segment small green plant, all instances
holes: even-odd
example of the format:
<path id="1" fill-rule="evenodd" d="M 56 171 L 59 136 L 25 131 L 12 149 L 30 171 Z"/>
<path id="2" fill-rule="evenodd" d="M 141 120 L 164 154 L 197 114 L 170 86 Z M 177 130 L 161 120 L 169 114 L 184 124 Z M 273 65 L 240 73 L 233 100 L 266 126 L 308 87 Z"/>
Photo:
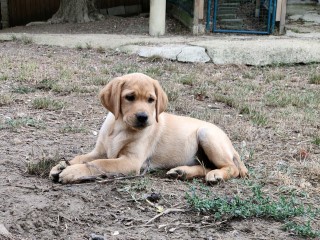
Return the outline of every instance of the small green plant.
<path id="1" fill-rule="evenodd" d="M 259 111 L 254 110 L 250 110 L 249 116 L 252 122 L 257 125 L 260 126 L 266 126 L 268 122 L 268 120 L 266 116 L 266 115 Z"/>
<path id="2" fill-rule="evenodd" d="M 86 43 L 86 49 L 90 50 L 91 48 L 92 50 L 92 45 L 90 43 Z"/>
<path id="3" fill-rule="evenodd" d="M 295 234 L 303 237 L 312 238 L 320 237 L 320 231 L 319 231 L 312 229 L 310 222 L 309 220 L 307 223 L 300 224 L 294 223 L 296 222 L 288 221 L 283 227 L 284 230 Z"/>
<path id="4" fill-rule="evenodd" d="M 147 56 L 146 61 L 151 62 L 162 62 L 164 60 L 162 56 L 158 55 L 153 55 L 148 57 Z"/>
<path id="5" fill-rule="evenodd" d="M 22 118 L 11 119 L 7 119 L 4 123 L 3 125 L 0 125 L 0 129 L 9 129 L 14 130 L 21 127 L 33 127 L 37 129 L 44 128 L 44 124 L 42 121 L 29 117 L 20 117 Z"/>
<path id="6" fill-rule="evenodd" d="M 33 92 L 35 92 L 35 89 L 27 86 L 17 86 L 16 88 L 15 86 L 12 90 L 12 92 L 22 94 L 27 94 Z"/>
<path id="7" fill-rule="evenodd" d="M 206 213 L 210 212 L 216 220 L 220 220 L 229 221 L 233 219 L 245 219 L 254 217 L 263 218 L 270 218 L 279 221 L 289 221 L 294 217 L 303 215 L 312 218 L 320 211 L 303 204 L 297 200 L 293 194 L 291 197 L 279 196 L 278 200 L 274 200 L 264 194 L 260 185 L 249 183 L 252 194 L 244 196 L 238 194 L 231 196 L 215 196 L 205 185 L 200 185 L 200 191 L 195 189 L 197 184 L 193 183 L 189 192 L 186 193 L 186 199 L 188 203 L 194 210 Z M 308 222 L 304 227 L 305 232 L 300 231 L 298 234 L 308 234 L 312 237 L 312 232 L 317 233 L 317 231 L 312 230 Z M 292 229 L 292 224 L 291 227 L 284 227 L 287 229 Z"/>
<path id="8" fill-rule="evenodd" d="M 52 157 L 44 157 L 38 161 L 33 161 L 27 162 L 27 167 L 26 165 L 27 171 L 27 173 L 31 175 L 35 175 L 41 177 L 48 177 L 49 174 L 51 169 L 60 161 L 60 157 L 56 156 Z"/>
<path id="9" fill-rule="evenodd" d="M 320 84 L 320 74 L 315 73 L 313 74 L 309 77 L 309 83 L 312 84 Z"/>
<path id="10" fill-rule="evenodd" d="M 8 80 L 8 76 L 6 75 L 0 75 L 0 82 L 3 81 L 4 81 Z"/>
<path id="11" fill-rule="evenodd" d="M 17 36 L 12 34 L 11 37 L 12 42 L 13 41 L 17 41 L 18 40 Z"/>
<path id="12" fill-rule="evenodd" d="M 51 98 L 37 98 L 33 100 L 32 105 L 35 109 L 40 109 L 55 110 L 59 110 L 63 108 L 64 108 L 65 104 L 63 102 L 55 100 L 49 99 Z"/>
<path id="13" fill-rule="evenodd" d="M 52 79 L 44 78 L 46 79 L 44 79 L 37 83 L 35 87 L 40 90 L 49 91 L 53 89 L 55 85 L 56 84 L 54 80 Z"/>
<path id="14" fill-rule="evenodd" d="M 183 84 L 184 85 L 186 85 L 193 86 L 195 81 L 195 77 L 192 75 L 186 75 L 182 76 L 179 80 L 179 82 Z"/>
<path id="15" fill-rule="evenodd" d="M 97 78 L 93 78 L 92 81 L 89 82 L 97 86 L 103 86 L 107 84 L 108 83 L 108 79 L 101 77 L 95 77 Z"/>
<path id="16" fill-rule="evenodd" d="M 0 107 L 3 106 L 9 105 L 14 101 L 12 96 L 7 94 L 1 94 L 0 97 Z"/>
<path id="17" fill-rule="evenodd" d="M 83 50 L 83 46 L 79 43 L 77 43 L 75 47 L 76 49 L 80 51 Z"/>
<path id="18" fill-rule="evenodd" d="M 162 69 L 159 67 L 151 67 L 146 70 L 147 75 L 150 75 L 152 77 L 158 77 L 162 75 L 163 73 Z"/>
<path id="19" fill-rule="evenodd" d="M 315 136 L 312 142 L 314 144 L 318 146 L 320 146 L 320 136 Z"/>
<path id="20" fill-rule="evenodd" d="M 87 131 L 88 130 L 83 127 L 75 126 L 66 125 L 68 126 L 65 126 L 60 129 L 59 130 L 60 133 L 82 133 Z"/>
<path id="21" fill-rule="evenodd" d="M 236 107 L 236 100 L 234 98 L 227 95 L 222 94 L 218 93 L 215 93 L 214 96 L 215 101 L 225 103 L 227 106 L 232 107 Z"/>
<path id="22" fill-rule="evenodd" d="M 99 46 L 100 47 L 97 47 L 96 51 L 98 52 L 96 53 L 104 54 L 105 53 L 105 49 L 101 46 Z"/>
<path id="23" fill-rule="evenodd" d="M 28 45 L 29 44 L 31 44 L 35 41 L 32 39 L 33 38 L 25 35 L 23 35 L 20 40 L 21 40 L 23 44 Z"/>

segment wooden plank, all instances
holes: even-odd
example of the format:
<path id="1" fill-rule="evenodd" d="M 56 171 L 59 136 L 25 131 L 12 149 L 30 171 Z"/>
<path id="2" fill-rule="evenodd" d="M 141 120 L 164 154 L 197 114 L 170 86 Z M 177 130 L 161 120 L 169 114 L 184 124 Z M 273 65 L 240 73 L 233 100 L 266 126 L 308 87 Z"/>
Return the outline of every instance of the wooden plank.
<path id="1" fill-rule="evenodd" d="M 286 14 L 286 10 L 287 0 L 282 0 L 281 7 L 280 25 L 279 29 L 279 33 L 281 34 L 285 34 L 285 24 Z"/>
<path id="2" fill-rule="evenodd" d="M 201 21 L 204 17 L 204 0 L 199 0 L 199 15 L 198 16 L 200 20 L 201 18 Z"/>
<path id="3" fill-rule="evenodd" d="M 277 4 L 276 15 L 276 21 L 280 21 L 281 12 L 281 8 L 282 0 L 277 0 Z"/>

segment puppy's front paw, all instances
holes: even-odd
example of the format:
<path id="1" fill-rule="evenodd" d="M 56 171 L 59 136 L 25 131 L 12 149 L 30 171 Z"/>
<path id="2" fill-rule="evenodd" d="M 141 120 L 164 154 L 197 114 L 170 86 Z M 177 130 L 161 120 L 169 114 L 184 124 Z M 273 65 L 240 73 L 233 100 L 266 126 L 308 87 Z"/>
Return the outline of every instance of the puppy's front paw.
<path id="1" fill-rule="evenodd" d="M 59 174 L 68 166 L 68 163 L 65 161 L 60 161 L 59 164 L 58 164 L 52 168 L 49 174 L 49 178 L 54 182 L 58 182 L 59 178 Z"/>
<path id="2" fill-rule="evenodd" d="M 91 176 L 92 174 L 88 167 L 84 164 L 75 164 L 70 166 L 69 166 L 62 171 L 59 175 L 59 182 L 64 184 L 69 183 L 75 183 L 83 181 L 84 178 L 87 177 Z"/>

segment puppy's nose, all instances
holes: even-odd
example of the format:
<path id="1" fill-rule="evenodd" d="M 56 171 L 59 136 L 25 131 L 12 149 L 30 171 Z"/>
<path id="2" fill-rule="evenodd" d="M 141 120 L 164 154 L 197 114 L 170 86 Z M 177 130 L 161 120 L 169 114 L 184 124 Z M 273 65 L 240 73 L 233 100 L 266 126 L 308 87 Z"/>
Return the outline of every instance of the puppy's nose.
<path id="1" fill-rule="evenodd" d="M 144 112 L 138 112 L 137 114 L 136 112 L 136 117 L 139 123 L 140 122 L 141 123 L 145 123 L 148 119 L 148 115 Z"/>

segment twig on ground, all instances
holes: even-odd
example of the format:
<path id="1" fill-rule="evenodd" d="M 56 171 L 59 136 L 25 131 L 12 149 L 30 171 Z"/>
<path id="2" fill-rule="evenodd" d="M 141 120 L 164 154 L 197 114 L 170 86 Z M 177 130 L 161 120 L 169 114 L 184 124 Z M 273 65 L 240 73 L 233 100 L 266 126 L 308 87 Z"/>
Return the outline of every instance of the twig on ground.
<path id="1" fill-rule="evenodd" d="M 154 217 L 147 221 L 143 226 L 145 226 L 152 222 L 163 215 L 168 214 L 174 212 L 185 212 L 189 210 L 183 209 L 174 208 L 170 208 L 168 209 L 167 209 L 164 211 L 158 214 Z"/>

